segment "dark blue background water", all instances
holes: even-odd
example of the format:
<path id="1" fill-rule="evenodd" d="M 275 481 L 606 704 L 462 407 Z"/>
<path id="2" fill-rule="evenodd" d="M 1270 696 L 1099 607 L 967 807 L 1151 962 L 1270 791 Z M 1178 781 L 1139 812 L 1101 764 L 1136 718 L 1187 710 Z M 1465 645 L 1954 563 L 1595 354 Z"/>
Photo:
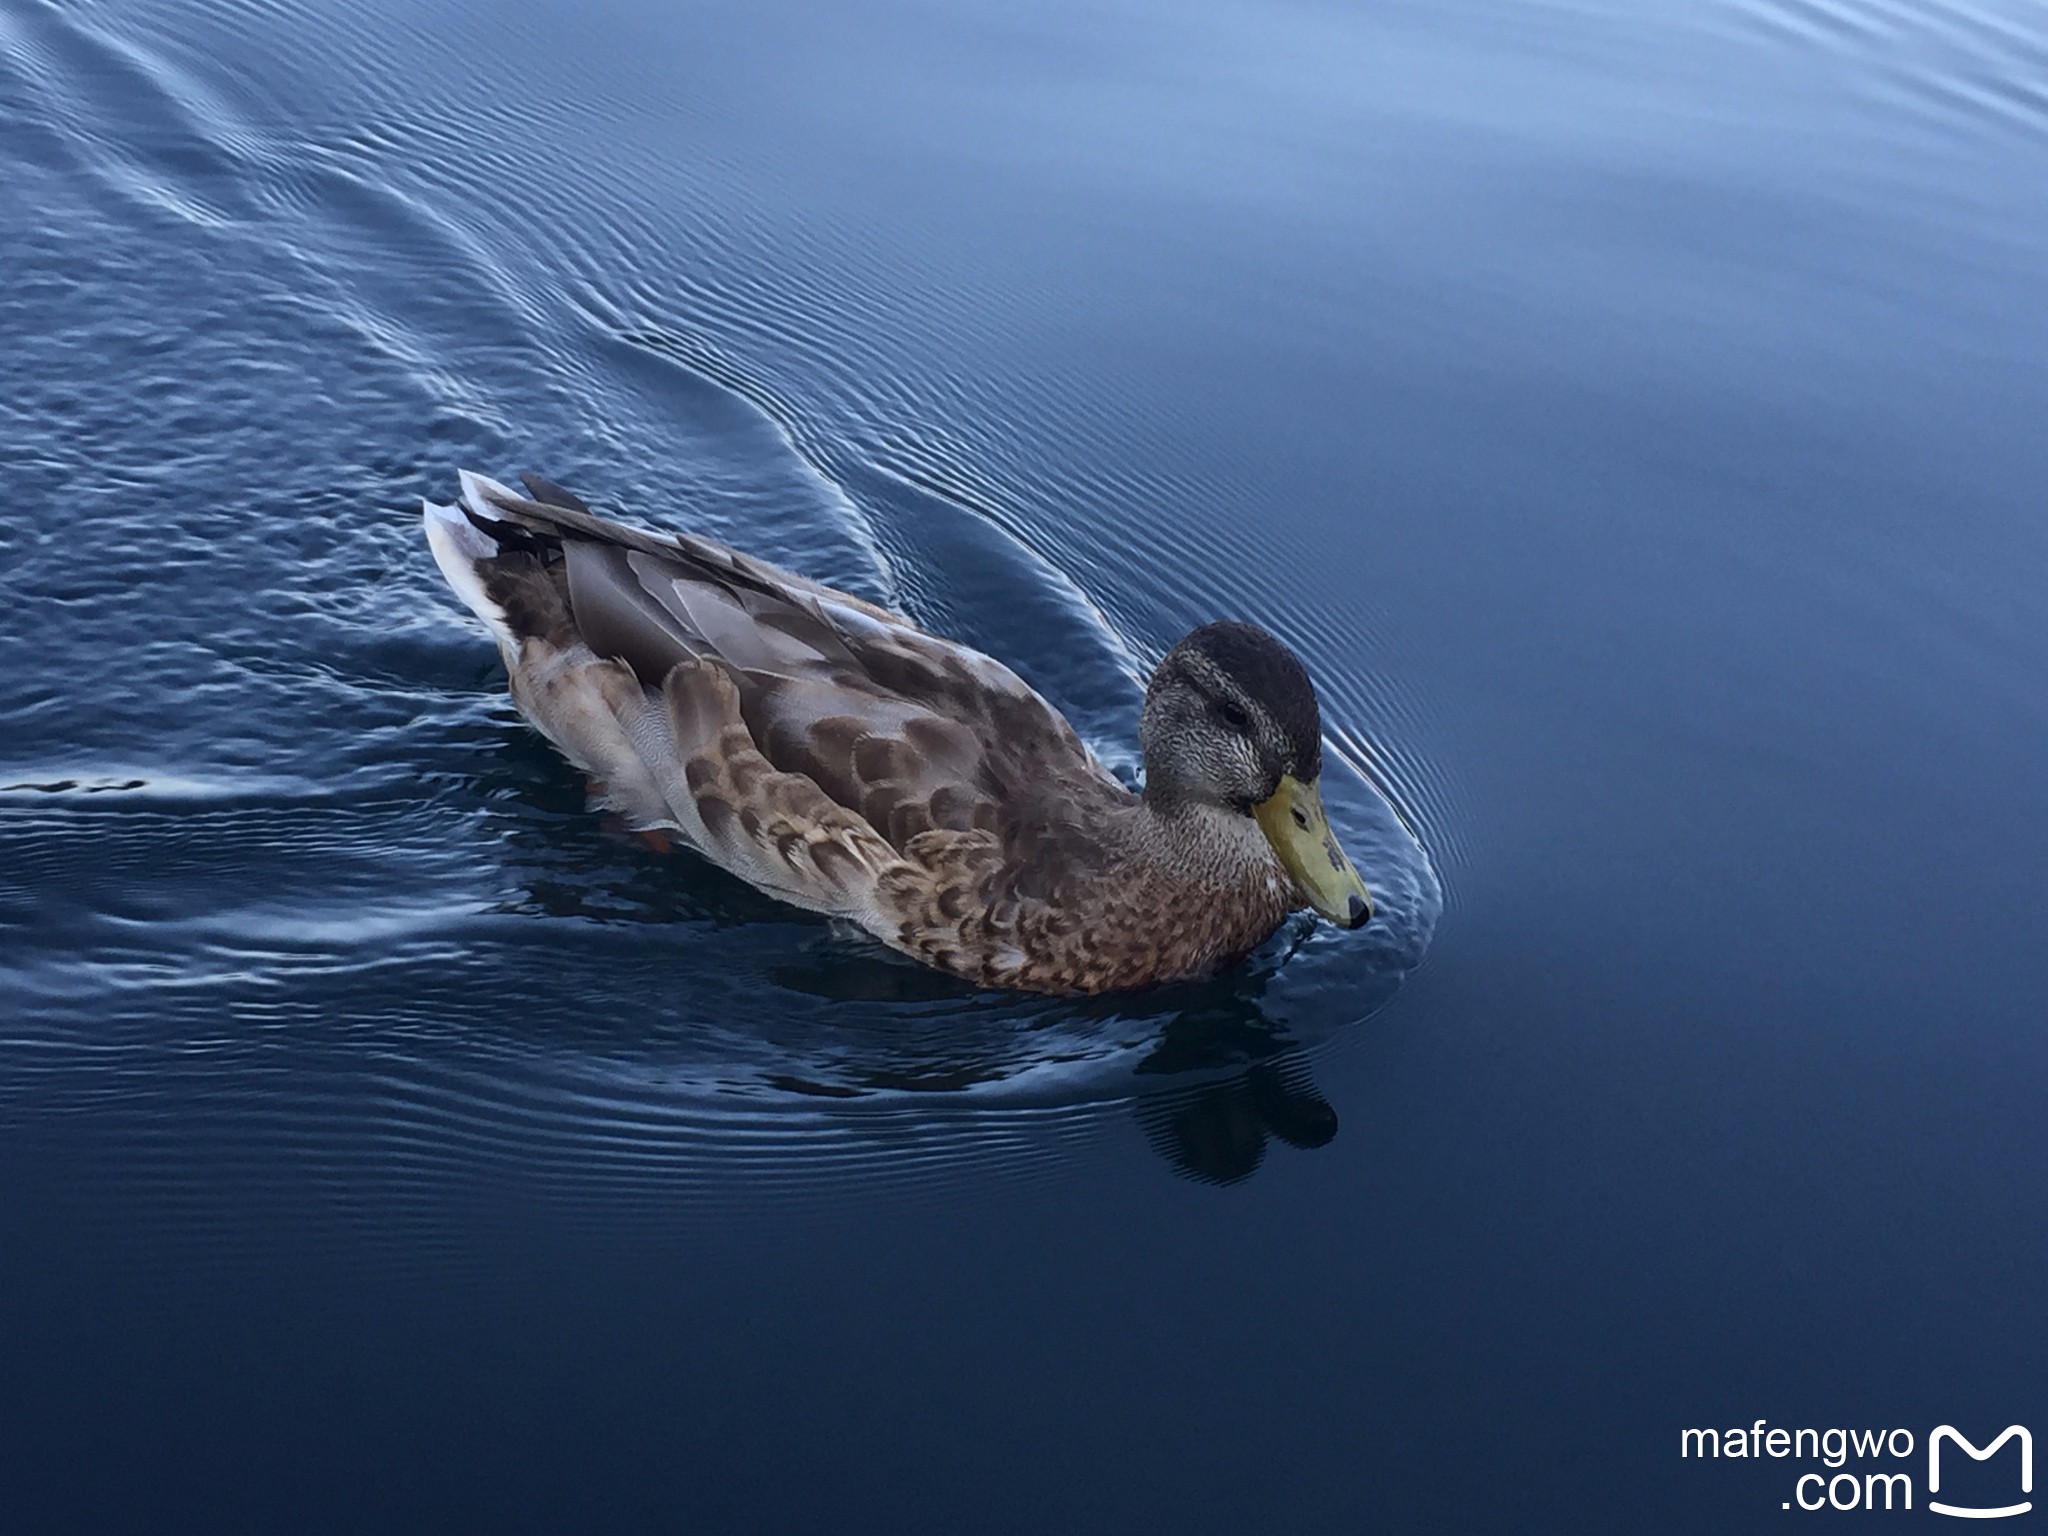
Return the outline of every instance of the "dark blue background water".
<path id="1" fill-rule="evenodd" d="M 1749 1530 L 1775 1526 L 1801 1465 L 1680 1462 L 1692 1425 L 2048 1427 L 2044 874 L 2048 874 L 2048 17 L 2031 0 L 1470 4 L 476 4 L 0 1 L 0 1524 L 9 1530 Z M 608 506 L 696 527 L 896 603 L 1016 664 L 1128 770 L 1139 673 L 1192 623 L 1254 616 L 1298 646 L 1324 694 L 1334 810 L 1389 915 L 1360 937 L 1294 926 L 1233 977 L 1154 996 L 1069 1005 L 966 993 L 706 871 L 632 847 L 583 812 L 580 782 L 510 712 L 493 652 L 432 571 L 415 518 L 461 466 L 545 470 Z"/>

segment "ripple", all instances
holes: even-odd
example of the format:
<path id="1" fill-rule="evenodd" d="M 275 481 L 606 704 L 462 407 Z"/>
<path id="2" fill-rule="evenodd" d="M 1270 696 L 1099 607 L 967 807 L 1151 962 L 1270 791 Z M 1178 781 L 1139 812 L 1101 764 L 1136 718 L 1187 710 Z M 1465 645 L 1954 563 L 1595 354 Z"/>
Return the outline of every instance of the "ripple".
<path id="1" fill-rule="evenodd" d="M 842 1165 L 962 1167 L 1030 1145 L 1036 1126 L 1123 1114 L 1164 1094 L 1241 1096 L 1246 1072 L 1298 1057 L 1386 1000 L 1426 931 L 1424 892 L 1363 852 L 1389 918 L 1370 946 L 1336 941 L 1298 921 L 1231 977 L 1127 998 L 1070 1001 L 978 993 L 909 964 L 866 939 L 793 914 L 710 868 L 637 854 L 581 813 L 572 779 L 542 748 L 515 735 L 508 744 L 531 776 L 513 802 L 365 802 L 114 790 L 23 791 L 46 809 L 0 821 L 6 868 L 0 911 L 21 900 L 30 920 L 2 935 L 12 1088 L 47 1108 L 72 1096 L 142 1112 L 184 1084 L 164 1063 L 203 1061 L 220 1082 L 289 1061 L 326 1063 L 336 1075 L 263 1082 L 266 1113 L 321 1119 L 343 1113 L 378 1145 L 446 1138 L 443 1155 L 573 1158 L 615 1180 L 703 1158 L 751 1176 L 805 1180 Z M 451 810 L 459 833 L 493 812 L 502 834 L 447 839 Z M 373 1085 L 378 1108 L 367 1122 L 361 1096 Z M 469 792 L 489 794 L 487 762 Z"/>
<path id="2" fill-rule="evenodd" d="M 1851 71 L 1886 106 L 1947 127 L 2037 138 L 2048 131 L 2048 51 L 2034 14 L 2023 20 L 1996 3 L 1901 4 L 1893 0 L 1740 0 L 1727 14 L 1772 39 L 1797 46 L 1835 68 Z"/>
<path id="3" fill-rule="evenodd" d="M 21 492 L 0 515 L 14 606 L 0 705 L 17 729 L 0 753 L 0 1106 L 15 1117 L 85 1111 L 112 1128 L 169 1203 L 261 1181 L 272 1157 L 394 1212 L 468 1170 L 686 1201 L 880 1184 L 911 1189 L 985 1167 L 1035 1169 L 1118 1126 L 1202 1180 L 1244 1178 L 1272 1143 L 1317 1146 L 1337 1125 L 1313 1084 L 1316 1053 L 1381 1008 L 1426 951 L 1443 896 L 1424 850 L 1457 821 L 1416 734 L 1428 707 L 1382 666 L 1387 627 L 1368 604 L 1303 605 L 1278 582 L 1257 529 L 1282 513 L 1240 453 L 1179 454 L 1203 418 L 1159 400 L 1107 412 L 1071 398 L 1057 361 L 999 376 L 977 363 L 1020 327 L 1015 277 L 855 240 L 839 215 L 778 212 L 772 179 L 725 187 L 716 155 L 663 170 L 666 202 L 637 184 L 660 157 L 612 138 L 601 96 L 508 91 L 472 67 L 431 96 L 377 88 L 380 44 L 440 58 L 463 18 L 394 16 L 394 34 L 267 2 L 209 11 L 207 25 L 319 39 L 251 76 L 208 57 L 203 33 L 10 0 L 0 6 L 0 89 L 31 104 L 27 136 L 0 142 L 44 216 L 7 229 L 0 317 L 20 344 L 3 398 Z M 579 779 L 512 715 L 491 649 L 446 598 L 410 511 L 464 462 L 536 465 L 643 520 L 689 525 L 894 604 L 1015 664 L 1127 776 L 1148 664 L 1193 621 L 1232 612 L 1265 618 L 1308 656 L 1328 704 L 1330 802 L 1384 915 L 1358 936 L 1295 921 L 1231 976 L 1124 998 L 1072 1001 L 975 993 L 685 859 L 658 860 L 585 813 Z M 20 515 L 61 505 L 61 527 Z"/>

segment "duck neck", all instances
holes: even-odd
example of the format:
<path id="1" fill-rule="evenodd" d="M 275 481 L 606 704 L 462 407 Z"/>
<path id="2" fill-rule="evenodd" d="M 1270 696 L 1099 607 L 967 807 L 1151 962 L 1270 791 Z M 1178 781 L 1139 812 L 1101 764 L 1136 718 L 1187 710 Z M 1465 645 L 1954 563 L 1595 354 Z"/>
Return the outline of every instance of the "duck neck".
<path id="1" fill-rule="evenodd" d="M 1137 831 L 1146 855 L 1165 873 L 1185 883 L 1220 893 L 1277 888 L 1288 879 L 1254 818 L 1216 803 L 1177 795 L 1157 795 L 1147 792 Z"/>

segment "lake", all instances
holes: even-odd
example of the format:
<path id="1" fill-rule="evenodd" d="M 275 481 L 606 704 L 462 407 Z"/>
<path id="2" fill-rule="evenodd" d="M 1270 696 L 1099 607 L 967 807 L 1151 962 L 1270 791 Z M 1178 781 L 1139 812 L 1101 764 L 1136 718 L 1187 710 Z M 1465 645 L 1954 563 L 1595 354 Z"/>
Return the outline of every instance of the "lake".
<path id="1" fill-rule="evenodd" d="M 1320 0 L 421 5 L 393 0 L 0 0 L 0 1316 L 0 1525 L 18 1531 L 1743 1531 L 1791 1520 L 1822 1478 L 1905 1471 L 1925 1526 L 1932 1430 L 2048 1432 L 2048 900 L 2048 13 L 2031 0 L 1341 5 Z M 1143 677 L 1181 633 L 1218 617 L 1263 622 L 1306 661 L 1322 700 L 1330 813 L 1382 910 L 1356 935 L 1298 916 L 1240 968 L 1150 992 L 1066 1000 L 972 991 L 611 825 L 508 702 L 496 652 L 435 571 L 418 519 L 464 469 L 543 472 L 630 521 L 695 529 L 888 604 L 1010 663 L 1131 783 Z M 1828 1462 L 1764 1452 L 1765 1426 L 1907 1430 L 1914 1449 Z M 1939 1498 L 2010 1503 L 2011 1466 L 1950 1455 Z M 1736 1460 L 1680 1439 L 1760 1421 L 1757 1448 Z"/>

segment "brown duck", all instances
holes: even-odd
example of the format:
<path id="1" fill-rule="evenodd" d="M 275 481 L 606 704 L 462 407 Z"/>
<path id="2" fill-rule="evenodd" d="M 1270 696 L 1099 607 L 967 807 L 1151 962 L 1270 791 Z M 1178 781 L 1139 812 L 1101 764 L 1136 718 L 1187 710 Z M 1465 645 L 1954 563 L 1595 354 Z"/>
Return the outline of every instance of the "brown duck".
<path id="1" fill-rule="evenodd" d="M 1127 988 L 1210 972 L 1247 954 L 1301 905 L 1353 929 L 1372 915 L 1365 887 L 1328 827 L 1317 786 L 1322 754 L 1317 698 L 1303 666 L 1283 644 L 1250 623 L 1209 623 L 1174 645 L 1151 677 L 1139 724 L 1146 788 L 1136 795 L 1111 776 L 1060 714 L 1004 665 L 894 613 L 692 534 L 652 534 L 604 518 L 550 482 L 525 476 L 529 497 L 465 472 L 459 506 L 425 505 L 425 532 L 443 575 L 497 638 L 515 702 L 529 721 L 598 782 L 597 796 L 638 828 L 666 830 L 719 866 L 787 903 L 850 920 L 906 955 L 980 985 L 1072 994 Z"/>

